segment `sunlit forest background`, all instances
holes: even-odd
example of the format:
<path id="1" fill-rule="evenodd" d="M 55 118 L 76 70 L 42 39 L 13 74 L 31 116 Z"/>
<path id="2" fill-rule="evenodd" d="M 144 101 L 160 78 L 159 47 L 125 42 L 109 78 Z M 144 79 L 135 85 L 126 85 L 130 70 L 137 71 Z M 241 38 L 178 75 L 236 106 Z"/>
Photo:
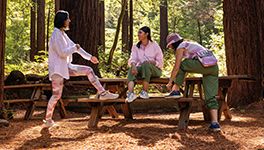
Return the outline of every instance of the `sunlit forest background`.
<path id="1" fill-rule="evenodd" d="M 168 27 L 169 33 L 176 32 L 180 34 L 184 39 L 198 42 L 202 45 L 214 51 L 219 60 L 220 71 L 220 75 L 226 75 L 225 55 L 223 25 L 223 15 L 222 0 L 168 0 Z M 19 70 L 26 74 L 31 73 L 29 74 L 48 75 L 47 54 L 47 48 L 43 49 L 40 55 L 35 56 L 35 61 L 30 61 L 30 18 L 31 7 L 33 4 L 31 0 L 8 0 L 7 13 L 6 40 L 6 50 L 5 57 L 6 63 L 5 74 L 9 74 L 13 70 Z M 160 4 L 160 0 L 133 0 L 133 29 L 134 35 L 133 42 L 137 43 L 137 33 L 139 28 L 146 25 L 150 27 L 152 31 L 152 37 L 156 42 L 160 42 L 159 29 L 160 31 L 160 15 L 159 10 Z M 100 62 L 99 70 L 103 77 L 115 77 L 117 75 L 107 69 L 106 61 L 113 43 L 116 31 L 118 18 L 119 17 L 122 5 L 120 0 L 105 0 L 105 51 L 100 50 L 98 46 Z M 53 21 L 55 13 L 55 6 L 53 0 L 45 0 L 45 19 L 46 45 L 53 30 Z M 113 59 L 113 66 L 123 66 L 127 67 L 127 61 L 129 57 L 129 51 L 122 51 L 121 35 L 119 34 L 118 44 Z M 168 76 L 173 65 L 174 61 L 174 53 L 170 50 L 164 49 L 165 63 L 163 74 L 163 76 Z M 126 77 L 126 68 L 117 76 L 122 77 Z"/>

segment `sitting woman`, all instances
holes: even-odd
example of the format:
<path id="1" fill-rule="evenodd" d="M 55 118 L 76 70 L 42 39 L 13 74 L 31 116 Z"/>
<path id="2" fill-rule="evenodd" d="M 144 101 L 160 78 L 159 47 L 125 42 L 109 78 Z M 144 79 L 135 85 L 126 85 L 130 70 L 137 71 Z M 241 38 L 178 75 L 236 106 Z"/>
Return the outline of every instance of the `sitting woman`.
<path id="1" fill-rule="evenodd" d="M 61 98 L 62 94 L 63 87 L 63 83 L 64 79 L 69 79 L 69 76 L 73 76 L 86 75 L 91 83 L 97 90 L 99 95 L 99 99 L 102 100 L 111 99 L 115 99 L 120 96 L 117 94 L 113 94 L 105 90 L 100 83 L 92 68 L 88 66 L 77 65 L 71 64 L 72 58 L 72 53 L 76 53 L 80 54 L 83 58 L 88 60 L 95 64 L 99 63 L 98 59 L 86 52 L 81 48 L 79 44 L 76 44 L 72 41 L 70 39 L 64 31 L 69 30 L 69 25 L 70 21 L 68 12 L 60 10 L 56 13 L 54 23 L 55 27 L 49 42 L 49 56 L 48 60 L 49 68 L 49 78 L 52 82 L 52 96 L 48 103 L 45 120 L 44 121 L 46 127 L 50 127 L 54 125 L 54 121 L 52 119 L 53 113 L 58 100 Z"/>
<path id="2" fill-rule="evenodd" d="M 210 109 L 211 117 L 211 124 L 209 128 L 215 131 L 220 131 L 220 126 L 217 119 L 218 107 L 218 103 L 216 99 L 216 96 L 218 92 L 218 71 L 219 71 L 216 58 L 213 56 L 212 52 L 208 50 L 199 44 L 194 42 L 184 41 L 178 34 L 174 33 L 167 37 L 167 47 L 173 49 L 175 54 L 176 59 L 167 88 L 172 90 L 168 97 L 180 97 L 179 87 L 183 84 L 186 73 L 198 73 L 203 75 L 203 85 L 205 97 L 205 102 L 208 109 Z M 205 56 L 201 56 L 201 54 L 204 55 Z"/>
<path id="3" fill-rule="evenodd" d="M 148 99 L 149 98 L 148 93 L 149 83 L 151 78 L 154 77 L 160 77 L 162 73 L 163 63 L 163 54 L 161 49 L 157 43 L 152 41 L 151 38 L 151 31 L 149 27 L 144 26 L 139 30 L 138 35 L 139 42 L 135 45 L 132 47 L 131 54 L 129 61 L 129 65 L 131 68 L 129 69 L 128 76 L 129 83 L 128 84 L 128 92 L 126 100 L 127 102 L 131 102 L 135 100 L 137 97 L 135 93 L 134 92 L 134 85 L 135 85 L 134 81 L 137 79 L 143 79 L 143 89 L 140 94 L 140 97 L 144 99 Z"/>

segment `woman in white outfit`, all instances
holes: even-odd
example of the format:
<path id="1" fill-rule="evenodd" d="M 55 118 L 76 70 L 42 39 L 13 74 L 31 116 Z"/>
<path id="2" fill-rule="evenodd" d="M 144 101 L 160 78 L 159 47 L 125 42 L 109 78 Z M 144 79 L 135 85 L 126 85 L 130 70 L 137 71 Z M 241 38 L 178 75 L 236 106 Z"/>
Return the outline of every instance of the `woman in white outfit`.
<path id="1" fill-rule="evenodd" d="M 97 89 L 99 96 L 100 100 L 112 99 L 116 99 L 120 95 L 111 93 L 103 88 L 92 68 L 88 66 L 77 65 L 71 64 L 72 60 L 72 53 L 76 53 L 80 54 L 83 58 L 88 60 L 95 64 L 99 63 L 98 59 L 90 54 L 86 52 L 81 48 L 79 44 L 75 44 L 67 35 L 64 31 L 69 30 L 69 24 L 71 21 L 69 18 L 69 13 L 65 11 L 61 10 L 56 13 L 54 23 L 54 27 L 55 27 L 49 42 L 49 56 L 48 60 L 49 68 L 49 78 L 52 82 L 52 90 L 53 94 L 49 101 L 47 108 L 46 115 L 44 122 L 46 127 L 50 127 L 54 125 L 54 121 L 52 119 L 53 113 L 58 100 L 61 98 L 63 87 L 63 83 L 64 79 L 69 79 L 70 76 L 86 75 L 91 83 Z"/>

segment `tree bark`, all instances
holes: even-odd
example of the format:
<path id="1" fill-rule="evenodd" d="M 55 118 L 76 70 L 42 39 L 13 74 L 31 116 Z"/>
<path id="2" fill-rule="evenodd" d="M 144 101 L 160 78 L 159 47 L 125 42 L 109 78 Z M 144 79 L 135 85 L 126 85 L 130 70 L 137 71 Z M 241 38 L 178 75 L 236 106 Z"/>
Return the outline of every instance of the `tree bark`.
<path id="1" fill-rule="evenodd" d="M 46 31 L 47 29 L 46 36 L 46 52 L 48 52 L 49 48 L 49 34 L 50 20 L 50 14 L 51 16 L 50 12 L 51 14 L 50 7 L 49 5 L 48 12 L 47 20 L 47 24 Z"/>
<path id="2" fill-rule="evenodd" d="M 203 45 L 202 36 L 201 28 L 201 24 L 199 19 L 197 19 L 198 33 L 199 40 L 199 44 Z"/>
<path id="3" fill-rule="evenodd" d="M 226 55 L 227 69 L 228 75 L 238 75 L 242 74 L 251 75 L 256 78 L 256 82 L 252 82 L 238 81 L 233 82 L 232 86 L 229 92 L 228 99 L 232 106 L 246 105 L 246 104 L 262 99 L 263 95 L 263 87 L 261 86 L 261 82 L 263 79 L 263 51 L 264 47 L 263 42 L 263 15 L 264 3 L 260 1 L 256 0 L 249 1 L 231 0 L 224 0 L 224 29 L 225 39 Z"/>
<path id="4" fill-rule="evenodd" d="M 129 23 L 128 16 L 128 5 L 125 6 L 125 11 L 124 16 L 122 22 L 122 51 L 128 51 L 129 42 L 128 39 L 129 38 L 128 35 L 128 27 Z"/>
<path id="5" fill-rule="evenodd" d="M 111 48 L 109 56 L 108 63 L 109 67 L 111 65 L 114 53 L 115 50 L 118 42 L 118 40 L 120 29 L 122 22 L 125 12 L 125 9 L 127 5 L 127 0 L 122 0 L 122 7 L 121 12 L 119 16 L 117 25 L 116 32 L 112 48 Z"/>
<path id="6" fill-rule="evenodd" d="M 5 45 L 6 29 L 6 9 L 7 1 L 5 0 L 1 0 L 0 3 L 0 35 L 0 112 L 2 112 L 4 108 L 3 100 L 4 96 L 4 74 L 5 52 L 4 54 L 5 49 Z"/>
<path id="7" fill-rule="evenodd" d="M 37 52 L 42 51 L 46 50 L 45 49 L 45 0 L 37 0 L 38 7 L 37 12 Z"/>
<path id="8" fill-rule="evenodd" d="M 68 11 L 71 19 L 70 30 L 67 32 L 70 38 L 75 42 L 80 44 L 82 48 L 94 56 L 98 57 L 98 52 L 97 47 L 99 44 L 99 37 L 100 29 L 102 25 L 102 23 L 98 23 L 99 17 L 98 19 L 98 14 L 100 13 L 98 8 L 99 4 L 99 0 L 60 0 L 60 9 Z M 92 67 L 97 75 L 100 77 L 98 66 L 93 64 L 88 61 L 83 59 L 80 55 L 76 54 L 74 54 L 73 63 L 78 64 L 84 65 L 88 65 Z"/>
<path id="9" fill-rule="evenodd" d="M 59 9 L 60 11 L 60 0 L 55 0 L 55 14 Z"/>
<path id="10" fill-rule="evenodd" d="M 163 50 L 166 49 L 166 38 L 168 34 L 168 13 L 167 4 L 167 0 L 161 0 L 160 3 L 160 45 Z"/>
<path id="11" fill-rule="evenodd" d="M 130 9 L 129 7 L 129 48 L 128 46 L 129 51 L 130 51 L 133 45 L 133 0 L 130 0 L 129 5 Z"/>
<path id="12" fill-rule="evenodd" d="M 32 4 L 33 2 L 31 9 L 31 18 L 30 33 L 30 49 L 31 47 L 30 52 L 30 61 L 34 61 L 34 57 L 37 49 L 36 48 L 36 0 L 32 0 Z"/>
<path id="13" fill-rule="evenodd" d="M 262 85 L 262 97 L 264 97 L 264 19 L 263 21 L 264 15 L 264 11 L 263 7 L 264 5 L 264 1 L 262 0 L 257 0 L 256 3 L 257 9 L 258 21 L 259 35 L 259 39 L 260 47 L 263 49 L 260 49 L 261 63 L 262 73 L 261 77 Z"/>
<path id="14" fill-rule="evenodd" d="M 103 0 L 100 0 L 99 2 L 99 6 L 98 11 L 99 9 L 98 18 L 98 26 L 100 27 L 99 30 L 100 30 L 99 33 L 99 42 L 98 44 L 103 51 L 105 51 L 105 6 L 104 6 L 105 4 Z"/>

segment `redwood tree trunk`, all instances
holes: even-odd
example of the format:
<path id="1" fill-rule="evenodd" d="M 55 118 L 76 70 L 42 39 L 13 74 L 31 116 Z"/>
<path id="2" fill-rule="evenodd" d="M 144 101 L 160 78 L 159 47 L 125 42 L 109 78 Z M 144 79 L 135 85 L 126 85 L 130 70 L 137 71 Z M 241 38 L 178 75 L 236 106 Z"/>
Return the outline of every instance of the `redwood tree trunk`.
<path id="1" fill-rule="evenodd" d="M 30 61 L 34 61 L 34 57 L 37 49 L 36 48 L 36 0 L 32 0 L 33 4 L 31 8 L 31 18 L 30 33 Z"/>
<path id="2" fill-rule="evenodd" d="M 7 1 L 5 0 L 1 0 L 0 3 L 0 35 L 0 113 L 4 108 L 3 102 L 4 88 L 4 65 L 5 59 L 4 54 L 5 48 L 5 44 L 6 28 L 6 9 Z"/>
<path id="3" fill-rule="evenodd" d="M 103 0 L 101 0 L 99 1 L 98 12 L 99 10 L 98 15 L 98 21 L 99 31 L 100 29 L 99 34 L 99 41 L 98 45 L 102 48 L 100 49 L 103 49 L 104 52 L 105 48 L 105 6 L 104 6 L 105 4 Z"/>
<path id="4" fill-rule="evenodd" d="M 133 45 L 133 0 L 130 0 L 129 3 L 129 48 L 128 46 L 129 51 L 130 51 Z"/>
<path id="5" fill-rule="evenodd" d="M 128 51 L 129 42 L 128 39 L 129 38 L 128 35 L 128 27 L 129 23 L 128 20 L 129 22 L 128 17 L 128 6 L 125 6 L 125 12 L 122 23 L 122 51 Z"/>
<path id="6" fill-rule="evenodd" d="M 167 4 L 167 0 L 161 0 L 160 3 L 160 45 L 163 50 L 166 49 L 166 38 L 168 34 L 168 13 Z"/>
<path id="7" fill-rule="evenodd" d="M 37 12 L 37 49 L 38 53 L 40 51 L 44 51 L 45 49 L 45 0 L 37 0 L 38 7 Z"/>
<path id="8" fill-rule="evenodd" d="M 60 0 L 55 0 L 55 14 L 59 9 L 60 11 Z"/>
<path id="9" fill-rule="evenodd" d="M 102 25 L 98 23 L 99 18 L 98 17 L 98 13 L 100 13 L 98 8 L 99 2 L 98 0 L 60 0 L 60 9 L 68 11 L 71 19 L 70 30 L 67 32 L 69 36 L 75 43 L 80 43 L 81 47 L 94 56 L 98 57 L 98 50 L 97 50 L 99 43 L 99 37 L 100 29 Z M 74 54 L 74 56 L 73 63 L 77 64 L 88 65 L 92 67 L 97 75 L 100 76 L 99 70 L 97 65 L 93 65 L 88 61 L 83 59 L 80 55 L 76 54 Z"/>
<path id="10" fill-rule="evenodd" d="M 227 69 L 229 76 L 234 74 L 238 75 L 245 74 L 254 76 L 258 80 L 255 82 L 251 82 L 239 81 L 233 82 L 232 88 L 229 92 L 229 101 L 233 106 L 244 105 L 260 99 L 263 97 L 263 87 L 261 86 L 261 82 L 263 79 L 263 62 L 264 58 L 262 57 L 264 48 L 263 41 L 263 20 L 264 15 L 263 11 L 264 7 L 264 2 L 257 0 L 246 1 L 234 0 L 224 0 L 224 27 L 225 39 L 226 53 Z"/>

